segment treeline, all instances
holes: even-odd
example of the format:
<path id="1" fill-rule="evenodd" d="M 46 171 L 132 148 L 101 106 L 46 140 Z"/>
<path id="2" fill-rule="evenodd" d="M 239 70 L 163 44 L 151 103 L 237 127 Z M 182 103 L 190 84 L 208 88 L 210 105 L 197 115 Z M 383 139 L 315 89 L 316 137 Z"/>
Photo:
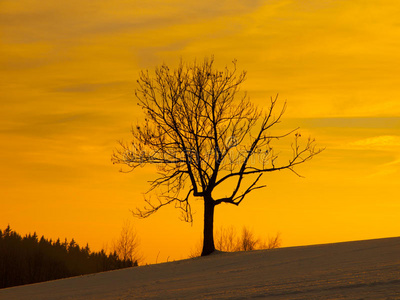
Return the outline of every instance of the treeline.
<path id="1" fill-rule="evenodd" d="M 80 247 L 74 240 L 61 242 L 59 238 L 57 241 L 48 240 L 43 236 L 39 239 L 36 233 L 22 236 L 14 231 L 8 226 L 4 231 L 0 230 L 0 288 L 40 282 L 57 279 L 93 273 L 130 267 L 137 266 L 137 262 L 130 259 L 121 259 L 116 252 L 108 254 L 103 250 L 99 252 L 91 252 L 88 245 L 85 247 Z"/>

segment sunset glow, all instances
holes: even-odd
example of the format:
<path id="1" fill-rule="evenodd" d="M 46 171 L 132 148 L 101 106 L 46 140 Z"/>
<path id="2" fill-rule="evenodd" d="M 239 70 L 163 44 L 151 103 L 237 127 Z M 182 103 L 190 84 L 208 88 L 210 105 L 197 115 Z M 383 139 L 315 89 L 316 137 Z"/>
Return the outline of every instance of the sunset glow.
<path id="1" fill-rule="evenodd" d="M 268 186 L 249 195 L 239 207 L 223 205 L 216 208 L 215 227 L 234 225 L 239 231 L 245 224 L 261 237 L 281 233 L 283 246 L 290 246 L 396 236 L 400 236 L 400 196 L 400 27 L 398 21 L 400 6 L 399 1 L 219 1 L 217 6 L 213 1 L 122 1 L 69 1 L 5 0 L 0 2 L 0 78 L 1 82 L 0 115 L 0 229 L 10 226 L 21 234 L 35 231 L 49 238 L 74 238 L 80 244 L 88 243 L 95 250 L 111 245 L 125 220 L 132 219 L 141 241 L 141 249 L 147 263 L 186 258 L 202 234 L 202 205 L 194 199 L 194 221 L 193 225 L 179 221 L 179 212 L 171 206 L 146 219 L 133 219 L 130 209 L 143 206 L 143 194 L 148 188 L 147 181 L 154 178 L 155 168 L 143 168 L 127 174 L 119 173 L 119 166 L 113 166 L 109 158 L 120 140 L 130 140 L 130 127 L 143 119 L 134 94 L 139 71 L 147 69 L 151 72 L 163 62 L 174 68 L 181 60 L 190 62 L 214 55 L 217 67 L 229 66 L 235 58 L 239 70 L 247 70 L 247 79 L 241 88 L 260 107 L 267 105 L 270 98 L 278 94 L 282 105 L 286 99 L 288 107 L 278 130 L 290 130 L 298 127 L 305 138 L 312 136 L 326 150 L 298 169 L 304 179 L 290 172 L 275 172 L 264 176 L 263 183 Z"/>

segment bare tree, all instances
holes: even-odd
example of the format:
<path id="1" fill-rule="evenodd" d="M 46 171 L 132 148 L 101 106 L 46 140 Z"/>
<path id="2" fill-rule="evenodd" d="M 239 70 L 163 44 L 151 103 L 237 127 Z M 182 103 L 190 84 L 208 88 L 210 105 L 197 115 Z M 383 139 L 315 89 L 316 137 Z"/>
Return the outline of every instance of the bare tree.
<path id="1" fill-rule="evenodd" d="M 139 244 L 139 240 L 136 232 L 133 226 L 130 221 L 125 221 L 121 230 L 120 235 L 117 240 L 113 244 L 113 252 L 115 252 L 121 260 L 126 261 L 130 260 L 137 265 L 142 258 L 138 251 Z"/>
<path id="2" fill-rule="evenodd" d="M 282 243 L 281 234 L 278 232 L 276 236 L 270 237 L 268 239 L 268 243 L 261 245 L 262 249 L 273 249 L 278 248 L 280 247 Z"/>
<path id="3" fill-rule="evenodd" d="M 166 64 L 156 68 L 154 76 L 147 71 L 141 72 L 136 93 L 138 104 L 142 109 L 146 118 L 142 124 L 132 128 L 133 141 L 128 143 L 121 142 L 119 147 L 112 156 L 113 163 L 126 165 L 132 170 L 149 164 L 158 166 L 158 177 L 150 183 L 150 191 L 158 190 L 156 203 L 145 197 L 148 206 L 134 212 L 138 217 L 147 217 L 166 205 L 174 203 L 176 207 L 182 210 L 184 220 L 192 222 L 192 213 L 190 203 L 191 197 L 200 197 L 204 204 L 204 226 L 202 255 L 207 255 L 215 251 L 213 233 L 214 208 L 222 202 L 238 206 L 250 192 L 266 186 L 258 184 L 263 173 L 288 169 L 296 174 L 295 167 L 309 160 L 322 150 L 315 148 L 314 139 L 310 139 L 300 146 L 300 134 L 296 133 L 292 145 L 292 154 L 286 161 L 280 161 L 272 145 L 273 141 L 294 134 L 296 130 L 280 135 L 271 134 L 270 129 L 280 121 L 286 106 L 276 112 L 277 98 L 271 98 L 268 108 L 259 109 L 251 103 L 245 93 L 239 93 L 239 87 L 245 79 L 247 72 L 237 72 L 235 60 L 232 69 L 226 67 L 223 71 L 215 70 L 213 57 L 201 63 L 185 64 L 181 62 L 177 68 L 171 71 Z M 225 197 L 214 197 L 214 192 L 227 182 L 233 183 L 233 187 Z M 245 182 L 243 178 L 251 178 L 251 182 Z"/>
<path id="4" fill-rule="evenodd" d="M 275 236 L 269 237 L 268 238 L 264 240 L 260 239 L 258 239 L 256 249 L 275 249 L 280 247 L 282 243 L 281 233 L 280 235 L 279 231 Z"/>
<path id="5" fill-rule="evenodd" d="M 254 235 L 252 231 L 245 227 L 243 227 L 242 232 L 242 236 L 238 244 L 240 252 L 241 251 L 248 251 L 255 250 L 257 246 L 260 242 Z"/>
<path id="6" fill-rule="evenodd" d="M 221 250 L 219 251 L 232 252 L 237 251 L 238 245 L 236 232 L 233 226 L 231 226 L 227 228 L 221 227 L 215 231 L 215 243 L 216 249 Z"/>

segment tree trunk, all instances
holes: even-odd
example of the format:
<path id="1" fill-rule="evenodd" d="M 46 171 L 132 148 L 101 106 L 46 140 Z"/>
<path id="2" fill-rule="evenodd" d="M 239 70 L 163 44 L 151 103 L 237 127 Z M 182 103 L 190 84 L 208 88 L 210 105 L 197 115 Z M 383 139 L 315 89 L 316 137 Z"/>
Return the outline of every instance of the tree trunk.
<path id="1" fill-rule="evenodd" d="M 203 245 L 203 249 L 201 255 L 201 256 L 205 256 L 211 254 L 215 250 L 213 234 L 214 209 L 215 205 L 213 200 L 208 197 L 204 199 L 204 226 Z"/>

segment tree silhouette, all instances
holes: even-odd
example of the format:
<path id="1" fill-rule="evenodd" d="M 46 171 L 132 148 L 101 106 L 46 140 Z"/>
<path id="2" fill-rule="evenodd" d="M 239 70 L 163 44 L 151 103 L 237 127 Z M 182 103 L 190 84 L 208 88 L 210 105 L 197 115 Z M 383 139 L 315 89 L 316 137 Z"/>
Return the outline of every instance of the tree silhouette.
<path id="1" fill-rule="evenodd" d="M 215 251 L 213 235 L 214 208 L 221 203 L 239 205 L 250 192 L 266 186 L 258 183 L 264 173 L 286 169 L 295 172 L 294 167 L 309 160 L 322 150 L 315 148 L 314 140 L 310 139 L 300 146 L 300 134 L 294 130 L 282 135 L 272 135 L 269 130 L 280 121 L 286 106 L 286 102 L 281 109 L 277 110 L 277 98 L 271 98 L 269 105 L 264 109 L 258 108 L 251 103 L 245 93 L 240 93 L 239 88 L 246 78 L 246 72 L 237 72 L 235 60 L 232 69 L 226 68 L 221 71 L 214 68 L 214 59 L 210 58 L 201 63 L 185 64 L 181 62 L 177 68 L 171 71 L 167 65 L 156 68 L 154 76 L 147 71 L 140 72 L 136 96 L 145 116 L 144 123 L 132 128 L 133 142 L 120 142 L 120 146 L 112 155 L 112 163 L 128 165 L 130 171 L 149 164 L 157 166 L 159 176 L 151 182 L 149 191 L 157 191 L 157 201 L 153 202 L 147 195 L 145 199 L 148 206 L 136 210 L 135 214 L 140 217 L 147 217 L 166 205 L 174 203 L 177 208 L 181 209 L 185 221 L 192 221 L 192 213 L 190 203 L 192 197 L 201 197 L 204 204 L 204 234 L 202 255 L 207 255 Z M 272 141 L 294 134 L 291 157 L 285 162 L 278 160 L 278 154 L 274 152 Z M 214 193 L 223 187 L 226 192 L 226 183 L 230 189 L 225 197 L 214 197 Z M 250 178 L 250 182 L 243 179 Z"/>
<path id="2" fill-rule="evenodd" d="M 124 222 L 124 223 L 119 236 L 115 242 L 114 240 L 113 246 L 113 250 L 118 256 L 121 261 L 133 261 L 138 263 L 142 258 L 138 251 L 139 243 L 139 239 L 132 223 L 128 220 Z"/>

